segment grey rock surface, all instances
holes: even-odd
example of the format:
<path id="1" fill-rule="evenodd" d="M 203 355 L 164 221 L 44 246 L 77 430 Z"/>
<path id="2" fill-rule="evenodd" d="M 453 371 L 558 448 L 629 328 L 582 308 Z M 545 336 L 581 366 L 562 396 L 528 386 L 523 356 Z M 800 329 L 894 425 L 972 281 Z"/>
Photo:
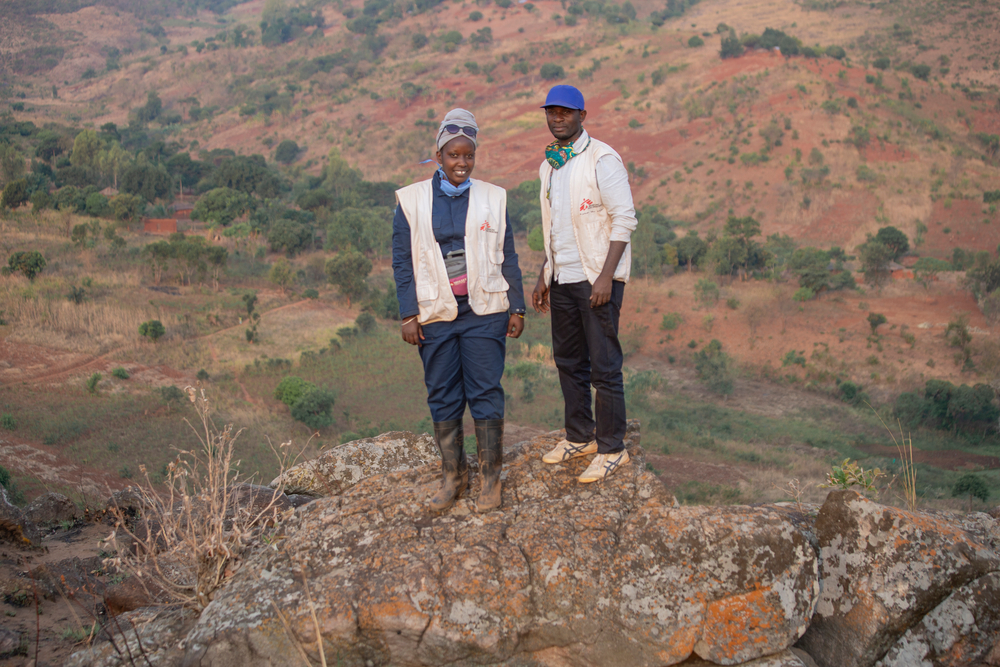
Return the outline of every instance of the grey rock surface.
<path id="1" fill-rule="evenodd" d="M 30 520 L 39 525 L 55 524 L 65 521 L 74 521 L 77 517 L 78 513 L 76 505 L 67 497 L 61 494 L 53 492 L 49 492 L 36 497 L 24 510 L 26 515 Z"/>
<path id="2" fill-rule="evenodd" d="M 426 434 L 416 435 L 412 433 L 398 431 L 346 443 L 333 448 L 312 460 L 297 464 L 272 481 L 269 486 L 277 489 L 281 484 L 285 493 L 315 497 L 336 496 L 365 479 L 374 475 L 410 469 L 441 461 L 432 436 Z"/>
<path id="3" fill-rule="evenodd" d="M 902 636 L 957 589 L 1000 568 L 998 554 L 982 541 L 985 534 L 982 530 L 924 512 L 911 512 L 878 504 L 852 491 L 832 491 L 816 518 L 816 533 L 820 549 L 820 597 L 810 627 L 797 645 L 809 653 L 821 667 L 870 667 L 876 664 Z"/>

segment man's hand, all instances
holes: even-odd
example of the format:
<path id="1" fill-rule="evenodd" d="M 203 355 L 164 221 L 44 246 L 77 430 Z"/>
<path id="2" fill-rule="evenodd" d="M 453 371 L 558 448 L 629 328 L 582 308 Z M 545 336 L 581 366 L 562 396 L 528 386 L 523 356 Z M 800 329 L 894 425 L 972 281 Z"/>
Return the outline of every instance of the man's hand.
<path id="1" fill-rule="evenodd" d="M 590 304 L 591 308 L 599 307 L 609 302 L 611 298 L 612 286 L 612 276 L 607 276 L 602 273 L 595 281 L 592 286 L 592 293 L 590 299 Z"/>
<path id="2" fill-rule="evenodd" d="M 549 294 L 549 286 L 545 283 L 544 276 L 544 264 L 543 269 L 540 271 L 537 283 L 532 294 L 532 305 L 536 312 L 543 314 L 549 312 L 549 304 L 548 300 Z"/>
<path id="3" fill-rule="evenodd" d="M 417 318 L 415 316 L 410 320 L 401 326 L 401 332 L 402 339 L 409 344 L 420 346 L 420 341 L 424 339 L 421 326 Z"/>
<path id="4" fill-rule="evenodd" d="M 519 338 L 523 331 L 525 322 L 524 321 L 524 316 L 520 314 L 510 314 L 507 330 L 507 337 Z"/>

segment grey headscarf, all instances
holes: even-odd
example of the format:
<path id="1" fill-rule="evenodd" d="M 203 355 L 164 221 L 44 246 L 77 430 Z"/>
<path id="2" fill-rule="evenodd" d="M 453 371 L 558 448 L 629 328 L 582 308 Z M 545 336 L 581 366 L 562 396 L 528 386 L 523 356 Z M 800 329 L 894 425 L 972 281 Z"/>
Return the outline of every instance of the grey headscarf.
<path id="1" fill-rule="evenodd" d="M 447 113 L 441 123 L 438 131 L 436 143 L 438 150 L 441 150 L 445 144 L 458 137 L 464 137 L 470 140 L 477 146 L 477 138 L 469 136 L 460 130 L 457 134 L 452 134 L 445 131 L 446 125 L 455 125 L 461 128 L 469 128 L 474 129 L 478 134 L 478 127 L 474 115 L 470 112 L 464 109 L 456 108 Z"/>

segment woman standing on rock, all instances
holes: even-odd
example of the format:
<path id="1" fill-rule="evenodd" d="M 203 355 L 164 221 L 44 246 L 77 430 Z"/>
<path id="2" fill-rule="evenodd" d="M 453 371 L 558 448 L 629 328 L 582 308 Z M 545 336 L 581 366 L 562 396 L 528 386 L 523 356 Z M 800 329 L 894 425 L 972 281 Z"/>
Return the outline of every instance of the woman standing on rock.
<path id="1" fill-rule="evenodd" d="M 400 309 L 403 341 L 417 346 L 422 359 L 435 439 L 442 456 L 442 484 L 429 503 L 433 511 L 447 511 L 468 487 L 468 465 L 464 448 L 463 417 L 467 403 L 474 419 L 482 486 L 476 506 L 479 513 L 493 509 L 501 504 L 502 445 L 504 424 L 504 393 L 501 386 L 507 337 L 519 337 L 523 331 L 525 306 L 520 271 L 506 209 L 506 192 L 500 187 L 470 178 L 475 165 L 478 129 L 473 113 L 455 108 L 446 115 L 439 128 L 436 145 L 439 168 L 432 178 L 397 190 L 397 206 L 393 223 L 393 267 Z"/>

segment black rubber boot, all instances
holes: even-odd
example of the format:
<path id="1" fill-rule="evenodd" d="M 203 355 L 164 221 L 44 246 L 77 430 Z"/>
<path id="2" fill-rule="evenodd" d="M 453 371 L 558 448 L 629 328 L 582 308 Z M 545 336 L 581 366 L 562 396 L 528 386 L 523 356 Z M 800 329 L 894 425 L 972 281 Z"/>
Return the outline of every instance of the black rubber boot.
<path id="1" fill-rule="evenodd" d="M 464 448 L 464 436 L 462 419 L 443 422 L 434 422 L 434 429 L 435 440 L 442 457 L 442 481 L 440 489 L 429 501 L 430 508 L 436 512 L 442 512 L 452 507 L 455 502 L 464 493 L 468 486 L 468 462 Z"/>
<path id="2" fill-rule="evenodd" d="M 483 479 L 480 494 L 476 503 L 476 511 L 482 513 L 498 508 L 501 504 L 501 485 L 500 476 L 502 468 L 503 456 L 502 451 L 504 428 L 504 419 L 495 419 L 493 420 L 475 420 L 475 425 L 480 471 Z"/>

